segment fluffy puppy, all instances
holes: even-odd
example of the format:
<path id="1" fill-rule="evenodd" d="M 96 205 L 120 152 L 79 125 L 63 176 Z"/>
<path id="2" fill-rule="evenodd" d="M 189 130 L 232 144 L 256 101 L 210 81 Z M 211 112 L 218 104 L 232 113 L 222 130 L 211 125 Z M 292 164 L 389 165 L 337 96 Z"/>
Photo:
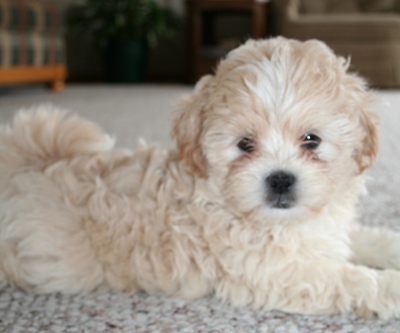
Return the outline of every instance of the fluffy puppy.
<path id="1" fill-rule="evenodd" d="M 354 310 L 365 315 L 376 313 L 383 318 L 400 317 L 400 254 L 400 235 L 359 226 L 355 222 L 355 205 L 359 194 L 364 191 L 364 170 L 371 165 L 377 154 L 376 115 L 369 109 L 372 99 L 363 80 L 347 71 L 349 64 L 345 59 L 335 56 L 327 46 L 317 41 L 301 42 L 277 38 L 263 41 L 251 40 L 228 55 L 220 64 L 215 74 L 202 78 L 191 95 L 183 99 L 174 121 L 172 134 L 178 148 L 167 152 L 141 144 L 135 152 L 113 149 L 113 141 L 94 124 L 74 116 L 68 118 L 63 112 L 40 109 L 17 114 L 12 125 L 3 127 L 0 132 L 0 282 L 40 293 L 61 292 L 70 293 L 89 292 L 101 286 L 134 292 L 140 290 L 193 300 L 209 293 L 232 304 L 308 314 L 329 314 Z"/>

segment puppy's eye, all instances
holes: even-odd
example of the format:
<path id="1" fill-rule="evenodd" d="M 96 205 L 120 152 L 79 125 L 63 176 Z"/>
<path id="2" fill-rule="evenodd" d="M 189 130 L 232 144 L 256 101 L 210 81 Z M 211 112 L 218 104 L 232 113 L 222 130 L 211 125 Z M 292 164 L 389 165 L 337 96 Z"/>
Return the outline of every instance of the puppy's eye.
<path id="1" fill-rule="evenodd" d="M 321 142 L 321 138 L 314 134 L 306 134 L 303 139 L 303 142 L 302 147 L 308 150 L 313 150 L 317 148 Z"/>
<path id="2" fill-rule="evenodd" d="M 245 152 L 250 153 L 254 151 L 255 149 L 255 143 L 253 139 L 246 137 L 244 138 L 242 138 L 237 145 L 239 149 L 240 149 Z"/>

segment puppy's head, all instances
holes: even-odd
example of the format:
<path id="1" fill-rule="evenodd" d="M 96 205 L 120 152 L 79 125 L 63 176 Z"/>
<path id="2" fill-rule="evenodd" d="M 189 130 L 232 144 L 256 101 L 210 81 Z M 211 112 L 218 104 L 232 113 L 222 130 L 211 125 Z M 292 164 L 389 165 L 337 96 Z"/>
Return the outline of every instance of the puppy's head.
<path id="1" fill-rule="evenodd" d="M 305 42 L 278 38 L 262 41 L 250 41 L 232 52 L 220 64 L 214 76 L 203 77 L 196 86 L 193 94 L 183 100 L 175 121 L 172 134 L 177 143 L 180 155 L 199 177 L 203 177 L 214 183 L 231 205 L 244 214 L 255 214 L 263 218 L 267 215 L 276 214 L 292 216 L 318 212 L 330 202 L 350 199 L 356 195 L 356 179 L 375 159 L 377 151 L 376 117 L 369 107 L 371 98 L 364 81 L 355 75 L 347 73 L 348 63 L 345 59 L 335 56 L 325 44 L 314 40 Z"/>

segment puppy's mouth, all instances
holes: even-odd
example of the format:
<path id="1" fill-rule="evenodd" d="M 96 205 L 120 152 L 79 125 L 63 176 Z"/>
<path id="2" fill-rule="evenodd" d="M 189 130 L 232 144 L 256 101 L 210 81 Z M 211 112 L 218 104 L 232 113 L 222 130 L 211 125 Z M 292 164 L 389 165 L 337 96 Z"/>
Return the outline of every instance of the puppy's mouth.
<path id="1" fill-rule="evenodd" d="M 292 208 L 295 204 L 295 199 L 293 195 L 291 194 L 270 194 L 267 196 L 267 200 L 271 207 L 274 208 L 283 209 L 287 209 Z"/>

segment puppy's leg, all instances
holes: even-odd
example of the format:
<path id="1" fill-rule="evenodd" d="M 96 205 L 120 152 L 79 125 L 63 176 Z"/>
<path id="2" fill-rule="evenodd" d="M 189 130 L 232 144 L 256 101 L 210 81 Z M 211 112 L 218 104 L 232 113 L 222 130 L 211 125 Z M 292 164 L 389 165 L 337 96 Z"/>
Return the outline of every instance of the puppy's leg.
<path id="1" fill-rule="evenodd" d="M 343 313 L 354 310 L 358 315 L 368 317 L 375 313 L 385 320 L 392 317 L 400 318 L 400 272 L 389 270 L 380 271 L 361 266 L 319 260 L 307 263 L 290 264 L 282 270 L 276 271 L 268 276 L 263 282 L 238 279 L 235 281 L 230 277 L 220 283 L 216 291 L 217 296 L 224 300 L 228 300 L 235 305 L 252 305 L 258 308 L 262 307 L 268 310 L 274 309 L 292 313 L 311 314 L 328 314 Z"/>
<path id="2" fill-rule="evenodd" d="M 351 239 L 351 247 L 354 254 L 352 261 L 357 264 L 378 268 L 388 268 L 400 270 L 400 234 L 387 230 L 383 230 L 376 228 L 372 228 L 358 225 L 352 231 L 350 235 Z"/>
<path id="3" fill-rule="evenodd" d="M 40 195 L 40 191 L 34 195 L 19 195 L 20 200 L 14 198 L 8 201 L 3 201 L 3 205 L 10 209 L 0 216 L 0 288 L 8 284 L 39 293 L 63 292 L 68 293 L 89 292 L 100 286 L 105 281 L 103 269 L 86 231 L 84 227 L 84 222 L 79 213 L 65 205 L 61 205 L 55 199 L 58 192 L 48 184 L 49 193 L 48 197 Z M 40 183 L 44 184 L 47 180 L 43 177 Z M 46 206 L 42 207 L 45 201 Z"/>

